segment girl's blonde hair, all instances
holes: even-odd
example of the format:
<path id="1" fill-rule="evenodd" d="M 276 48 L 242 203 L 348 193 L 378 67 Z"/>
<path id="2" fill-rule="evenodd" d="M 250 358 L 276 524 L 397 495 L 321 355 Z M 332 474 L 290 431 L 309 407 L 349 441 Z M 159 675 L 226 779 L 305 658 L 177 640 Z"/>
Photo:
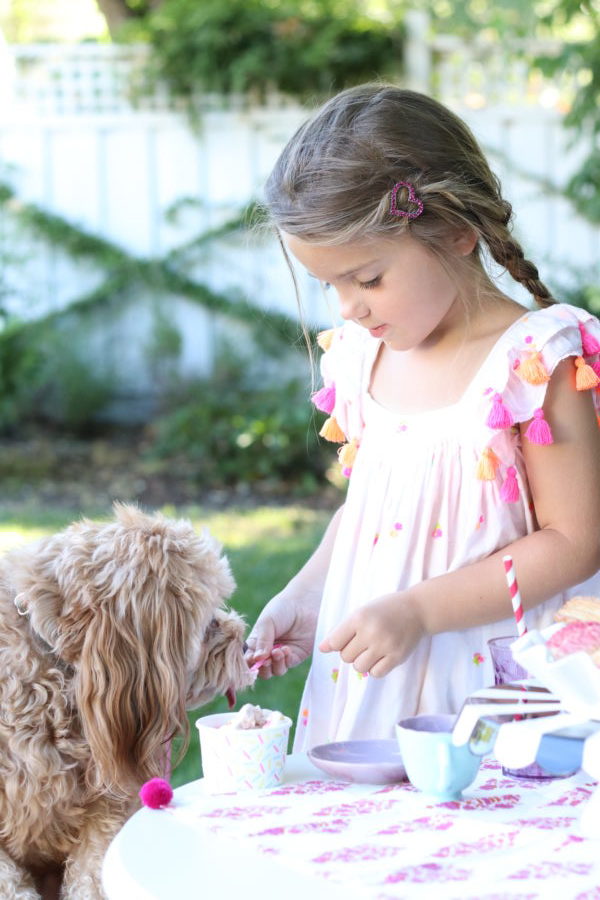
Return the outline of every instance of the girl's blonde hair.
<path id="1" fill-rule="evenodd" d="M 378 83 L 349 88 L 328 101 L 311 120 L 302 125 L 284 148 L 266 184 L 266 203 L 272 222 L 281 231 L 320 245 L 335 245 L 372 238 L 389 238 L 409 229 L 411 236 L 442 256 L 448 238 L 459 230 L 470 229 L 478 238 L 472 259 L 480 267 L 482 244 L 494 260 L 530 292 L 538 305 L 544 307 L 554 302 L 535 265 L 526 258 L 519 243 L 511 235 L 512 206 L 502 197 L 499 178 L 492 172 L 472 132 L 462 120 L 437 101 L 420 93 Z M 398 182 L 409 182 L 424 205 L 423 214 L 411 219 L 390 214 L 391 191 Z M 396 202 L 407 202 L 407 191 L 401 188 Z"/>

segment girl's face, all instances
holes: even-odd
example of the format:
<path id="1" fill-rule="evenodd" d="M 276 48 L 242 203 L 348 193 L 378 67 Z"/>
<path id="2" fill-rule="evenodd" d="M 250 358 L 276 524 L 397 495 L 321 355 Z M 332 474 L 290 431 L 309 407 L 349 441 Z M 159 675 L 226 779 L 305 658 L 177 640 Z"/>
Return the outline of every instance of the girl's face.
<path id="1" fill-rule="evenodd" d="M 392 239 L 371 240 L 336 246 L 324 246 L 306 242 L 294 236 L 284 235 L 285 242 L 292 255 L 316 278 L 337 291 L 342 319 L 355 321 L 394 350 L 407 350 L 434 343 L 449 330 L 463 325 L 463 305 L 458 298 L 458 287 L 436 255 L 409 234 Z M 470 235 L 455 238 L 451 249 L 459 256 L 465 256 L 473 250 L 475 237 Z"/>

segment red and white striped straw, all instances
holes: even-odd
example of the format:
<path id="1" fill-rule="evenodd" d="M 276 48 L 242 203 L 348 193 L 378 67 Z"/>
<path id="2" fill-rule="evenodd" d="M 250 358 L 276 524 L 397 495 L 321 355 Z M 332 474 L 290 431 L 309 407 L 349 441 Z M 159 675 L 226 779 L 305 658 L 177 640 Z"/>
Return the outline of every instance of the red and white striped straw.
<path id="1" fill-rule="evenodd" d="M 521 636 L 527 632 L 524 616 L 521 597 L 516 579 L 513 558 L 509 555 L 504 555 L 503 561 L 513 609 L 517 627 L 518 635 Z"/>

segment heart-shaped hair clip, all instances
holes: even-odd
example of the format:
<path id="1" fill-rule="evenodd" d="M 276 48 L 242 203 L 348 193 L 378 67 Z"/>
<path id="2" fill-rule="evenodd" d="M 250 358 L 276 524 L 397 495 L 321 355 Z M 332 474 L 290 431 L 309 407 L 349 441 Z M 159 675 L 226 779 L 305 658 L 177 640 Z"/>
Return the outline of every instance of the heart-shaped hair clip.
<path id="1" fill-rule="evenodd" d="M 412 183 L 405 181 L 398 181 L 391 190 L 390 209 L 390 213 L 395 216 L 412 219 L 416 218 L 422 214 L 424 209 L 423 202 L 416 194 Z M 417 208 L 409 209 L 402 209 L 397 206 L 397 196 L 399 191 L 404 188 L 407 190 L 408 194 L 407 200 L 408 204 Z"/>

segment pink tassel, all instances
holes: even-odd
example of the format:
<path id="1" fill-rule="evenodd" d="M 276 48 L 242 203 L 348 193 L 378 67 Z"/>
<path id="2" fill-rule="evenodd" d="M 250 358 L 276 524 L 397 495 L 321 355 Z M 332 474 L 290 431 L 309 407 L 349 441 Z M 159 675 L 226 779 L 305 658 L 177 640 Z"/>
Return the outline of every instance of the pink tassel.
<path id="1" fill-rule="evenodd" d="M 311 395 L 311 401 L 317 409 L 329 415 L 333 412 L 336 397 L 335 386 L 336 385 L 333 384 L 323 387 Z"/>
<path id="2" fill-rule="evenodd" d="M 518 501 L 520 495 L 519 488 L 516 476 L 516 470 L 514 466 L 508 466 L 506 477 L 501 487 L 500 492 L 501 499 L 507 502 L 514 502 Z"/>
<path id="3" fill-rule="evenodd" d="M 591 333 L 587 331 L 582 323 L 579 323 L 578 327 L 581 335 L 582 347 L 584 355 L 589 356 L 600 353 L 600 344 L 596 338 Z"/>
<path id="4" fill-rule="evenodd" d="M 590 366 L 598 377 L 600 377 L 600 360 L 597 360 L 590 363 L 589 364 Z"/>
<path id="5" fill-rule="evenodd" d="M 548 445 L 553 443 L 554 439 L 549 425 L 545 419 L 543 409 L 539 408 L 534 411 L 534 416 L 524 436 L 532 443 L 540 445 Z"/>
<path id="6" fill-rule="evenodd" d="M 488 427 L 496 429 L 503 429 L 511 427 L 514 423 L 513 417 L 509 410 L 504 406 L 502 396 L 497 392 L 493 398 L 493 403 L 487 418 L 486 423 Z"/>

